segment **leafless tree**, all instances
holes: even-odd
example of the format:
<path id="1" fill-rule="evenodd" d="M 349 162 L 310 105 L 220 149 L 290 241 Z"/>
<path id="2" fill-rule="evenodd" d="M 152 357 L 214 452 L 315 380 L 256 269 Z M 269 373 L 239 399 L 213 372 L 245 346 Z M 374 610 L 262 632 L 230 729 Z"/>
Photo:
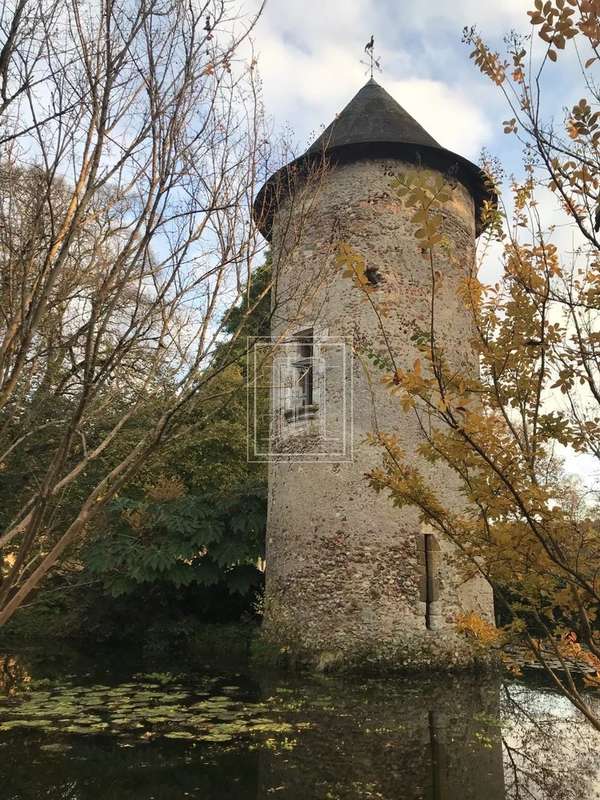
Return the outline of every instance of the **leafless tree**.
<path id="1" fill-rule="evenodd" d="M 262 243 L 252 220 L 252 198 L 268 157 L 268 145 L 249 36 L 262 8 L 259 2 L 251 15 L 242 15 L 235 0 L 99 0 L 17 0 L 5 4 L 0 17 L 0 448 L 0 476 L 10 474 L 11 459 L 30 438 L 52 428 L 47 464 L 8 525 L 0 532 L 0 625 L 4 624 L 160 443 L 177 430 L 184 407 L 205 389 L 214 375 L 209 361 L 222 332 L 223 314 L 247 289 Z M 161 394 L 161 412 L 120 457 L 107 460 L 125 427 Z M 82 495 L 73 514 L 65 519 L 60 502 L 92 465 L 109 465 Z"/>

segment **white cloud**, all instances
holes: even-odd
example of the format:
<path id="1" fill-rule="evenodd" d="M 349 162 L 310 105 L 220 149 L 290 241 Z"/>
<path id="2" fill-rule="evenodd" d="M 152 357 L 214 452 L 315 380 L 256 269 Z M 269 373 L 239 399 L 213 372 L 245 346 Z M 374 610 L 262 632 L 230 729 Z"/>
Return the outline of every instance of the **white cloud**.
<path id="1" fill-rule="evenodd" d="M 385 87 L 392 95 L 442 146 L 466 156 L 476 159 L 482 146 L 492 136 L 492 126 L 481 108 L 461 90 L 437 80 L 419 79 L 411 79 L 385 82 Z"/>
<path id="2" fill-rule="evenodd" d="M 366 40 L 369 34 L 364 27 L 369 27 L 369 21 L 377 17 L 386 4 L 380 0 L 307 0 L 271 0 L 267 5 L 260 26 L 267 25 L 278 32 L 288 40 L 303 42 L 313 50 L 317 51 L 319 45 L 326 41 L 342 43 L 360 34 Z"/>
<path id="3" fill-rule="evenodd" d="M 436 0 L 406 0 L 395 5 L 399 16 L 416 27 L 429 28 L 442 22 L 451 24 L 459 29 L 465 25 L 476 25 L 489 34 L 496 32 L 504 33 L 511 25 L 527 24 L 526 12 L 533 6 L 528 0 L 501 0 L 497 3 L 493 0 L 454 0 L 454 2 L 447 2 Z"/>
<path id="4" fill-rule="evenodd" d="M 579 478 L 584 486 L 589 491 L 598 491 L 600 487 L 600 466 L 596 457 L 590 454 L 578 453 L 569 448 L 561 448 L 564 452 L 564 467 L 566 472 Z"/>
<path id="5" fill-rule="evenodd" d="M 324 45 L 317 58 L 298 47 L 274 35 L 262 36 L 258 44 L 260 73 L 263 81 L 264 97 L 267 110 L 279 125 L 290 122 L 300 138 L 306 137 L 312 132 L 318 132 L 319 126 L 328 124 L 339 110 L 351 99 L 365 80 L 360 64 L 335 45 Z"/>
<path id="6" fill-rule="evenodd" d="M 324 3 L 325 16 L 312 15 L 304 8 L 301 14 L 299 4 L 292 2 L 284 16 L 276 4 L 270 5 L 277 10 L 268 12 L 259 26 L 256 43 L 267 111 L 273 116 L 277 126 L 288 122 L 296 133 L 301 148 L 309 144 L 349 101 L 366 81 L 365 66 L 361 64 L 366 28 L 355 9 L 345 18 L 341 2 Z M 380 48 L 383 62 L 394 66 L 376 79 L 444 146 L 474 159 L 491 132 L 491 126 L 476 95 L 470 96 L 463 80 L 459 86 L 431 76 L 425 66 L 400 49 L 387 48 Z M 355 5 L 362 9 L 369 4 L 363 1 Z M 478 77 L 473 69 L 473 80 Z M 339 24 L 332 24 L 339 17 Z"/>

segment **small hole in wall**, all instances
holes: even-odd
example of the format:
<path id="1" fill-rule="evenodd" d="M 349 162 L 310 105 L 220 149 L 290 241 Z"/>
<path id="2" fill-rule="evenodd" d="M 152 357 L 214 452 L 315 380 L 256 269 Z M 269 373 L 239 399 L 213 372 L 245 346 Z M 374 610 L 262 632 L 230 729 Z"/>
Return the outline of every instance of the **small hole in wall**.
<path id="1" fill-rule="evenodd" d="M 383 279 L 377 267 L 370 266 L 365 270 L 365 274 L 370 284 L 375 286 L 380 284 Z"/>

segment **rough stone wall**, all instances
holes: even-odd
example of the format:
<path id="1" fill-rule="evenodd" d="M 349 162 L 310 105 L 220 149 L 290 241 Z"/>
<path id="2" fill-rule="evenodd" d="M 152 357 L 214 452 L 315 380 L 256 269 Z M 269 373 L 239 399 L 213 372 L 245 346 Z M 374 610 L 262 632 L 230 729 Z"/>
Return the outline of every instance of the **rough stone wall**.
<path id="1" fill-rule="evenodd" d="M 321 667 L 371 663 L 399 666 L 471 664 L 474 654 L 453 627 L 456 613 L 474 610 L 492 619 L 492 590 L 480 577 L 458 582 L 452 565 L 453 551 L 448 542 L 440 542 L 439 600 L 436 609 L 436 630 L 427 630 L 422 599 L 418 539 L 422 535 L 415 510 L 396 510 L 384 495 L 376 495 L 366 484 L 364 472 L 380 462 L 381 452 L 365 443 L 366 435 L 377 429 L 397 434 L 406 452 L 414 455 L 422 437 L 413 414 L 403 413 L 397 398 L 392 398 L 380 382 L 380 373 L 360 355 L 367 349 L 385 354 L 385 344 L 375 315 L 362 295 L 335 265 L 335 244 L 343 239 L 367 258 L 367 267 L 376 270 L 380 278 L 377 294 L 399 297 L 396 310 L 385 322 L 398 365 L 412 365 L 418 354 L 411 337 L 416 329 L 429 327 L 432 269 L 419 248 L 409 216 L 389 190 L 391 178 L 409 166 L 397 161 L 366 160 L 334 167 L 319 189 L 309 217 L 300 221 L 290 204 L 283 204 L 275 218 L 273 242 L 274 265 L 279 265 L 272 334 L 280 337 L 313 327 L 316 339 L 352 336 L 356 345 L 352 373 L 342 376 L 334 367 L 315 400 L 330 429 L 342 427 L 343 382 L 352 382 L 353 461 L 342 463 L 301 463 L 273 461 L 270 465 L 265 619 L 264 636 L 304 660 Z M 469 318 L 456 291 L 461 267 L 473 264 L 475 236 L 473 200 L 460 183 L 444 211 L 444 232 L 452 240 L 455 259 L 442 267 L 443 281 L 436 303 L 436 335 L 444 342 L 451 365 L 473 368 Z M 280 449 L 300 453 L 311 448 L 320 430 L 317 420 L 281 425 Z M 443 498 L 451 504 L 461 503 L 452 475 L 438 466 L 433 477 Z"/>

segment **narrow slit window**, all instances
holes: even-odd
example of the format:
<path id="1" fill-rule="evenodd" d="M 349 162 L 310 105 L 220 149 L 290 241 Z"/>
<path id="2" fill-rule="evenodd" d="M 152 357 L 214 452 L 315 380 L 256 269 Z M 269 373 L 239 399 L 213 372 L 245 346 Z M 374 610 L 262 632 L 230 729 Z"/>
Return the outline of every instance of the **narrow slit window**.
<path id="1" fill-rule="evenodd" d="M 424 533 L 419 538 L 419 562 L 421 566 L 421 599 L 425 606 L 425 623 L 428 630 L 438 629 L 440 621 L 439 616 L 440 611 L 438 602 L 440 593 L 439 583 L 440 551 L 439 545 L 434 534 Z"/>
<path id="2" fill-rule="evenodd" d="M 431 605 L 433 601 L 434 582 L 432 558 L 432 546 L 433 534 L 424 534 L 425 568 L 425 583 L 426 595 L 425 599 L 426 609 L 425 613 L 427 629 L 431 629 Z"/>
<path id="3" fill-rule="evenodd" d="M 294 359 L 290 365 L 293 373 L 292 378 L 292 390 L 291 405 L 285 412 L 285 417 L 288 422 L 315 419 L 319 407 L 315 402 L 314 334 L 312 328 L 300 332 L 294 335 L 292 340 L 295 346 Z"/>
<path id="4" fill-rule="evenodd" d="M 313 394 L 314 376 L 313 357 L 314 353 L 313 340 L 313 330 L 310 329 L 297 334 L 299 357 L 298 361 L 294 365 L 298 373 L 298 377 L 297 381 L 300 392 L 300 405 L 305 407 L 313 404 Z"/>

